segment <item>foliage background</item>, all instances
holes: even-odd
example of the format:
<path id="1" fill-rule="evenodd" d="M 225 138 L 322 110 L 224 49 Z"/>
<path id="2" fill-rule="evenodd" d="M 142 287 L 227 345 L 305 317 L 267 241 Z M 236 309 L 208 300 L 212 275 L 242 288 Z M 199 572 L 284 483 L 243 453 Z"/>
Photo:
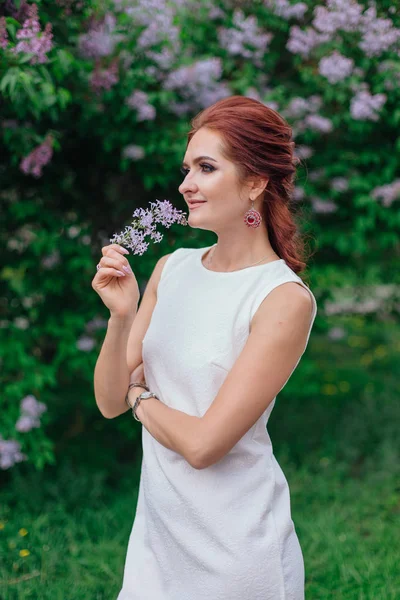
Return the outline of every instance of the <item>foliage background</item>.
<path id="1" fill-rule="evenodd" d="M 0 143 L 0 233 L 3 251 L 0 268 L 1 480 L 5 507 L 1 522 L 7 558 L 3 573 L 4 598 L 46 597 L 42 585 L 58 575 L 55 564 L 46 562 L 43 548 L 49 528 L 90 520 L 90 505 L 85 516 L 74 511 L 84 498 L 67 490 L 83 489 L 94 502 L 104 497 L 104 512 L 116 510 L 109 491 L 117 488 L 131 510 L 140 459 L 140 427 L 126 414 L 112 421 L 103 418 L 94 404 L 93 371 L 106 329 L 108 313 L 90 286 L 102 247 L 129 219 L 135 209 L 157 199 L 169 199 L 179 210 L 187 208 L 177 189 L 190 119 L 200 110 L 226 95 L 241 94 L 256 98 L 282 114 L 291 123 L 300 163 L 294 197 L 304 235 L 310 239 L 312 253 L 306 274 L 318 303 L 318 313 L 306 355 L 280 395 L 268 425 L 277 457 L 293 487 L 294 521 L 298 523 L 310 570 L 307 581 L 310 597 L 326 598 L 335 589 L 338 598 L 396 598 L 400 590 L 382 576 L 391 572 L 390 555 L 377 567 L 365 550 L 359 565 L 329 574 L 322 566 L 337 559 L 338 538 L 331 520 L 324 521 L 317 543 L 302 516 L 310 503 L 324 515 L 337 493 L 340 512 L 357 495 L 361 501 L 344 527 L 353 532 L 371 494 L 385 495 L 370 507 L 370 534 L 377 547 L 390 547 L 390 530 L 399 513 L 398 377 L 399 353 L 399 231 L 400 17 L 398 7 L 387 1 L 375 3 L 335 0 L 290 3 L 286 0 L 198 2 L 157 0 L 79 2 L 75 0 L 31 2 L 7 0 L 1 4 L 0 49 L 1 136 Z M 159 244 L 153 244 L 143 256 L 129 258 L 142 292 L 158 257 L 181 246 L 205 246 L 216 241 L 211 233 L 173 225 Z M 89 578 L 93 598 L 110 598 L 107 586 L 118 587 L 131 518 L 112 517 L 96 541 L 104 555 L 117 552 L 116 566 L 104 577 Z M 57 545 L 56 557 L 72 546 L 69 576 L 72 583 L 77 564 L 84 564 L 96 543 L 91 536 L 81 545 L 78 530 Z M 46 407 L 36 424 L 24 432 L 15 427 L 22 415 L 21 401 L 32 396 Z M 31 540 L 20 534 L 16 510 L 36 531 Z M 316 558 L 326 528 L 331 534 L 319 570 Z M 115 533 L 116 523 L 126 528 L 114 546 L 105 542 Z M 71 583 L 69 599 L 84 597 Z M 309 498 L 309 488 L 315 485 L 315 498 Z"/>

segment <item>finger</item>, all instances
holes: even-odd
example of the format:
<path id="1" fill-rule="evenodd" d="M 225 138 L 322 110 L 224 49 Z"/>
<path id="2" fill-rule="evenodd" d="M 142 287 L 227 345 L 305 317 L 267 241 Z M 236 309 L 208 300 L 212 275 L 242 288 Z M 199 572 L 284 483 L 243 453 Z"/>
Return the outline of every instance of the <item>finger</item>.
<path id="1" fill-rule="evenodd" d="M 100 267 L 102 268 L 97 271 L 96 277 L 98 274 L 100 277 L 107 276 L 118 277 L 122 277 L 126 276 L 126 273 L 124 272 L 111 267 Z"/>
<path id="2" fill-rule="evenodd" d="M 109 244 L 111 245 L 104 246 L 102 249 L 102 254 L 104 255 L 109 254 L 110 250 L 112 250 L 119 253 L 123 255 L 128 254 L 129 254 L 129 251 L 125 249 L 125 248 L 118 244 Z"/>
<path id="3" fill-rule="evenodd" d="M 104 256 L 101 258 L 99 263 L 101 267 L 111 267 L 118 270 L 122 271 L 128 274 L 133 274 L 129 264 L 127 260 L 122 257 L 117 253 L 117 259 L 108 256 Z"/>

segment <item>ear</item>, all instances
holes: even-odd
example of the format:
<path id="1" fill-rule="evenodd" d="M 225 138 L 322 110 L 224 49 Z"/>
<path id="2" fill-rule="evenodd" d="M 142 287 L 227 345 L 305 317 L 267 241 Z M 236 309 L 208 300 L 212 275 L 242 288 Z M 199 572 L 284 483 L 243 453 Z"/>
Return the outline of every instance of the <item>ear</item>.
<path id="1" fill-rule="evenodd" d="M 259 178 L 253 178 L 249 180 L 248 191 L 250 199 L 255 201 L 265 190 L 269 182 L 269 178 L 257 177 Z"/>

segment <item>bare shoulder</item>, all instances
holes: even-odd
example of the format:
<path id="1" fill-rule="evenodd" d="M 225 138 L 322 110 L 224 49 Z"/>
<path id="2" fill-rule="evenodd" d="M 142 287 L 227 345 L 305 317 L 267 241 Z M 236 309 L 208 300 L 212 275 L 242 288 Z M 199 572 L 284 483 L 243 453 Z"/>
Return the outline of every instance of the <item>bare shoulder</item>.
<path id="1" fill-rule="evenodd" d="M 168 253 L 170 254 L 163 255 L 157 262 L 155 266 L 152 274 L 149 280 L 148 284 L 153 292 L 157 295 L 157 290 L 158 286 L 164 266 L 167 261 L 168 257 L 170 257 L 172 253 Z"/>
<path id="2" fill-rule="evenodd" d="M 274 288 L 266 297 L 260 305 L 253 318 L 251 324 L 251 329 L 261 330 L 274 324 L 279 324 L 284 322 L 291 321 L 295 323 L 308 325 L 312 314 L 313 306 L 311 295 L 301 284 L 294 282 L 286 282 Z"/>

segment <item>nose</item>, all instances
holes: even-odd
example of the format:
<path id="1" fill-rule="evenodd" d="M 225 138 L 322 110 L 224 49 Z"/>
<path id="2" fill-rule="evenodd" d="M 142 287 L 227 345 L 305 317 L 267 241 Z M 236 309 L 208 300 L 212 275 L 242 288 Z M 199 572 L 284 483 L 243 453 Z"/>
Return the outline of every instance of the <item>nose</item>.
<path id="1" fill-rule="evenodd" d="M 188 192 L 195 193 L 198 191 L 198 187 L 193 179 L 190 178 L 190 173 L 188 173 L 183 181 L 178 188 L 178 191 L 183 195 Z"/>

